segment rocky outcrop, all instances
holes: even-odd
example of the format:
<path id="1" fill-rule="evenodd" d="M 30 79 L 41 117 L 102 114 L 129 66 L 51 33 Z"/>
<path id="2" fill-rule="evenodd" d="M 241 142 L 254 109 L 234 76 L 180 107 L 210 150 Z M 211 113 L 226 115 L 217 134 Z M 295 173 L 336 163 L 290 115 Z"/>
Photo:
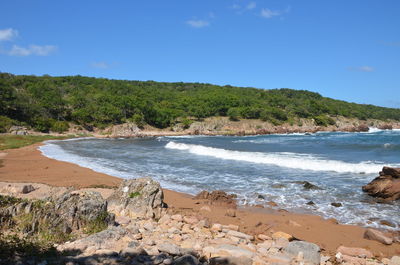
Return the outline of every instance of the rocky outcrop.
<path id="1" fill-rule="evenodd" d="M 125 180 L 111 196 L 107 199 L 109 208 L 109 210 L 117 215 L 124 215 L 133 218 L 160 218 L 165 205 L 163 201 L 163 192 L 159 183 L 149 178 L 140 178 L 136 179 Z"/>
<path id="2" fill-rule="evenodd" d="M 400 199 L 400 168 L 383 167 L 382 171 L 379 174 L 380 176 L 376 178 L 368 184 L 362 187 L 362 190 L 372 196 L 384 199 L 388 201 L 392 201 Z"/>
<path id="3" fill-rule="evenodd" d="M 193 199 L 198 200 L 205 200 L 209 202 L 210 204 L 219 205 L 227 205 L 232 207 L 236 207 L 236 200 L 237 196 L 234 194 L 227 194 L 226 192 L 219 190 L 218 190 L 210 192 L 206 191 L 202 191 L 196 195 Z"/>
<path id="4" fill-rule="evenodd" d="M 29 133 L 28 134 L 28 129 L 26 127 L 20 126 L 11 126 L 9 130 L 10 135 L 11 134 L 18 135 L 28 135 Z"/>
<path id="5" fill-rule="evenodd" d="M 80 194 L 68 192 L 53 200 L 27 200 L 4 196 L 0 198 L 2 202 L 9 201 L 0 208 L 0 215 L 3 221 L 2 225 L 7 224 L 7 228 L 11 230 L 16 229 L 29 236 L 38 234 L 47 235 L 57 241 L 74 232 L 85 233 L 97 232 L 102 229 L 104 229 L 109 225 L 114 223 L 114 215 L 107 213 L 107 202 L 96 192 L 87 192 Z"/>

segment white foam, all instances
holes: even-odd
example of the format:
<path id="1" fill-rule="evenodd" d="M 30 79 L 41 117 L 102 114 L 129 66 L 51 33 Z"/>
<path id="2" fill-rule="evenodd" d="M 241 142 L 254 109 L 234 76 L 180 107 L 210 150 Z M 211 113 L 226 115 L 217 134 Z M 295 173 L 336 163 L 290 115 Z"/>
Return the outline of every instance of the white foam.
<path id="1" fill-rule="evenodd" d="M 384 131 L 381 129 L 379 129 L 375 127 L 369 127 L 368 133 L 374 133 Z"/>
<path id="2" fill-rule="evenodd" d="M 351 163 L 335 160 L 326 160 L 312 155 L 286 152 L 274 153 L 248 152 L 236 151 L 190 144 L 178 143 L 171 141 L 164 148 L 186 151 L 196 155 L 215 157 L 220 159 L 240 161 L 262 164 L 269 164 L 282 167 L 305 170 L 318 171 L 332 171 L 342 173 L 360 173 L 371 174 L 379 172 L 383 165 L 367 161 L 356 163 Z"/>
<path id="3" fill-rule="evenodd" d="M 132 174 L 128 174 L 111 168 L 104 165 L 104 161 L 94 161 L 93 159 L 89 159 L 81 156 L 75 155 L 66 151 L 58 145 L 51 143 L 55 141 L 51 140 L 45 142 L 45 145 L 43 145 L 38 148 L 44 156 L 57 160 L 76 164 L 82 167 L 88 168 L 93 170 L 97 172 L 119 177 L 124 178 L 133 178 Z"/>

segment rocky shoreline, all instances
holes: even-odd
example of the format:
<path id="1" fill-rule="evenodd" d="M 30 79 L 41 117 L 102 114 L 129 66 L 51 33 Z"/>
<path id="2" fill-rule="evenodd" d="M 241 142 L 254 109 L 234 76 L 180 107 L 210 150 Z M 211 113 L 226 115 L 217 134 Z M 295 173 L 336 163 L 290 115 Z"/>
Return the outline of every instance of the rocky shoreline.
<path id="1" fill-rule="evenodd" d="M 314 133 L 322 131 L 327 132 L 368 132 L 369 128 L 375 128 L 385 130 L 400 129 L 400 122 L 394 121 L 386 121 L 370 119 L 366 121 L 341 117 L 334 117 L 335 125 L 317 126 L 313 120 L 305 119 L 298 120 L 297 123 L 285 123 L 280 125 L 276 125 L 259 120 L 246 120 L 232 121 L 227 117 L 212 117 L 199 121 L 193 121 L 187 128 L 179 123 L 172 127 L 164 129 L 160 129 L 147 125 L 139 127 L 134 123 L 128 123 L 113 125 L 103 129 L 93 127 L 88 130 L 81 126 L 74 124 L 70 124 L 69 130 L 63 134 L 50 132 L 51 135 L 72 135 L 91 136 L 100 138 L 117 137 L 143 137 L 166 136 L 199 135 L 205 135 L 214 136 L 218 135 L 235 136 L 278 134 L 305 133 Z M 19 135 L 42 135 L 45 133 L 40 133 L 33 131 L 21 126 L 13 126 L 8 133 Z"/>
<path id="2" fill-rule="evenodd" d="M 77 190 L 69 188 L 27 184 L 3 184 L 0 189 L 0 215 L 2 235 L 13 235 L 34 241 L 45 240 L 52 242 L 54 253 L 40 256 L 14 251 L 13 255 L 1 256 L 0 264 L 174 264 L 178 265 L 221 264 L 251 265 L 274 264 L 343 264 L 396 265 L 400 264 L 400 256 L 384 258 L 375 256 L 371 250 L 344 246 L 340 246 L 334 255 L 327 254 L 322 247 L 310 242 L 302 241 L 283 231 L 276 231 L 271 234 L 265 233 L 250 234 L 243 232 L 242 227 L 234 224 L 223 224 L 212 222 L 200 213 L 182 214 L 171 208 L 164 201 L 164 195 L 159 183 L 149 178 L 141 178 L 134 180 L 124 180 L 116 190 L 104 189 L 85 189 Z M 220 191 L 211 193 L 203 192 L 193 199 L 206 212 L 211 211 L 210 205 L 221 204 L 228 206 L 225 215 L 234 217 L 236 213 L 233 197 Z M 391 238 L 391 242 L 382 241 L 387 239 L 387 235 L 377 230 L 367 229 L 364 236 L 372 240 L 376 240 L 384 244 L 398 244 L 398 238 Z M 300 226 L 296 222 L 292 221 L 292 226 Z M 56 235 L 52 238 L 47 234 Z M 4 240 L 0 247 L 4 247 Z"/>

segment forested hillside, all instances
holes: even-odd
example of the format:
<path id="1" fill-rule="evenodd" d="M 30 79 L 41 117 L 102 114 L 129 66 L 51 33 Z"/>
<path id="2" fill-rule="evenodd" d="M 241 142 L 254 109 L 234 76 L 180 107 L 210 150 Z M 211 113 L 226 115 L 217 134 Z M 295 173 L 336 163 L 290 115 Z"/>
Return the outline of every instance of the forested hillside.
<path id="1" fill-rule="evenodd" d="M 6 131 L 12 124 L 21 124 L 31 126 L 37 130 L 45 132 L 49 130 L 60 131 L 68 130 L 68 122 L 76 123 L 88 128 L 93 127 L 103 127 L 128 121 L 133 121 L 140 125 L 146 123 L 159 128 L 164 128 L 179 122 L 189 125 L 192 120 L 215 116 L 229 116 L 231 120 L 244 119 L 261 119 L 276 124 L 295 120 L 299 118 L 313 118 L 318 125 L 327 125 L 335 122 L 329 117 L 340 116 L 362 119 L 372 118 L 384 120 L 389 119 L 400 120 L 400 109 L 394 109 L 346 102 L 323 97 L 317 93 L 288 89 L 277 89 L 269 90 L 196 83 L 169 83 L 149 81 L 136 81 L 114 80 L 77 76 L 54 77 L 46 76 L 25 76 L 0 73 L 0 131 Z"/>

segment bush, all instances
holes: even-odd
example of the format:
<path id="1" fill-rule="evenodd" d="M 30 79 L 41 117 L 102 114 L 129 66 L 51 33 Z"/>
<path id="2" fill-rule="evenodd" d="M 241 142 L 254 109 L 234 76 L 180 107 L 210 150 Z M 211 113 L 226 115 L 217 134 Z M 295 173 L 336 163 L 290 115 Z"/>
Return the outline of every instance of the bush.
<path id="1" fill-rule="evenodd" d="M 184 118 L 181 123 L 182 123 L 184 129 L 188 129 L 193 122 L 193 121 L 187 118 Z"/>
<path id="2" fill-rule="evenodd" d="M 9 118 L 4 116 L 0 116 L 0 133 L 6 133 L 14 123 L 14 121 L 13 120 Z"/>
<path id="3" fill-rule="evenodd" d="M 130 121 L 134 122 L 139 128 L 143 128 L 144 124 L 145 124 L 143 114 L 137 113 L 135 114 L 131 117 Z"/>
<path id="4" fill-rule="evenodd" d="M 238 121 L 239 119 L 240 113 L 238 108 L 231 108 L 227 111 L 227 115 L 228 115 L 230 120 L 233 121 Z"/>
<path id="5" fill-rule="evenodd" d="M 49 132 L 50 128 L 51 128 L 54 121 L 50 119 L 39 117 L 37 117 L 33 122 L 33 128 L 38 131 L 40 132 L 44 132 L 45 133 Z"/>
<path id="6" fill-rule="evenodd" d="M 56 123 L 55 121 L 51 127 L 51 131 L 59 133 L 62 133 L 68 130 L 69 129 L 69 125 L 68 122 L 64 121 L 56 121 Z"/>
<path id="7" fill-rule="evenodd" d="M 319 115 L 314 117 L 314 121 L 316 125 L 321 126 L 335 125 L 335 121 L 332 118 L 325 115 Z"/>

